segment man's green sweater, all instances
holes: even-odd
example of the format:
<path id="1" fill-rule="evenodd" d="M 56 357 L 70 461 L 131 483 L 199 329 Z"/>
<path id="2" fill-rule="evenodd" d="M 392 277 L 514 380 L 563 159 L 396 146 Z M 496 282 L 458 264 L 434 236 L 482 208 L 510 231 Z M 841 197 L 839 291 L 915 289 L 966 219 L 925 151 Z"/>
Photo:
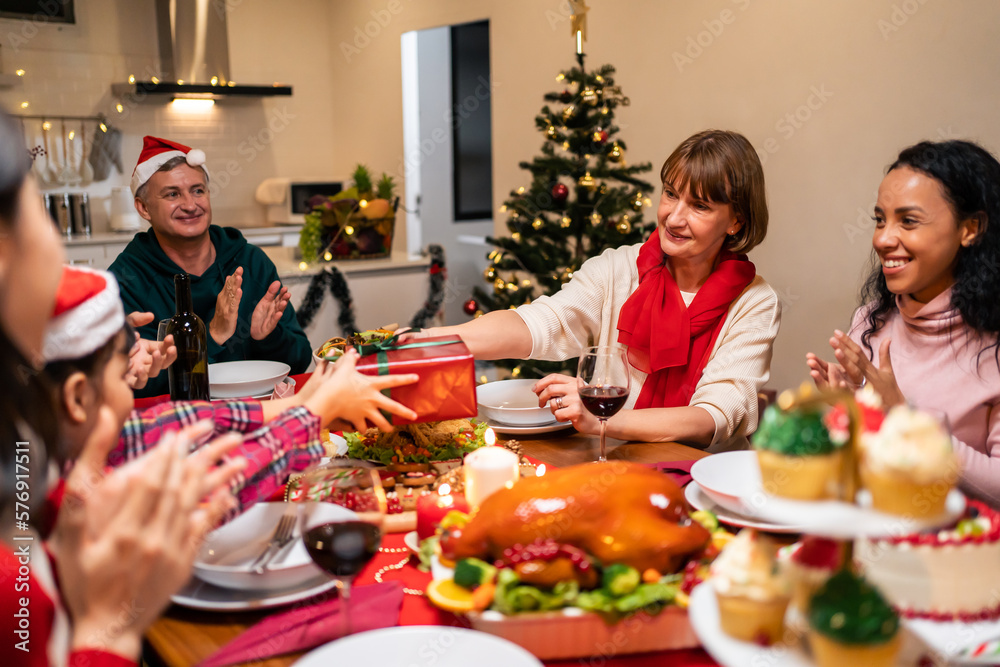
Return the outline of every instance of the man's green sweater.
<path id="1" fill-rule="evenodd" d="M 311 362 L 311 349 L 308 339 L 296 320 L 293 307 L 289 303 L 274 331 L 262 340 L 253 340 L 250 334 L 252 313 L 272 282 L 278 278 L 275 266 L 261 249 L 248 243 L 239 230 L 212 225 L 208 233 L 216 251 L 216 261 L 200 276 L 191 276 L 192 297 L 195 312 L 208 326 L 214 316 L 218 294 L 222 291 L 226 278 L 239 267 L 243 266 L 242 293 L 236 332 L 221 346 L 209 336 L 209 363 L 249 359 L 281 361 L 290 365 L 292 374 L 304 372 Z M 143 338 L 156 340 L 158 321 L 171 317 L 175 311 L 175 295 L 173 275 L 185 272 L 166 256 L 151 229 L 137 234 L 109 268 L 119 281 L 122 299 L 126 313 L 148 311 L 154 314 L 154 322 L 139 329 Z M 154 396 L 169 392 L 166 372 L 150 380 L 145 388 L 136 392 L 137 396 Z"/>

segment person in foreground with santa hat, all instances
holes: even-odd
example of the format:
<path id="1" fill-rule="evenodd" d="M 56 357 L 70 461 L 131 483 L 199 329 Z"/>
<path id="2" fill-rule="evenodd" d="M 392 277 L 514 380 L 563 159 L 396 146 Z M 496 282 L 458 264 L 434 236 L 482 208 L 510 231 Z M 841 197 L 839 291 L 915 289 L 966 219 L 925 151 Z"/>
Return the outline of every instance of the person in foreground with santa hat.
<path id="1" fill-rule="evenodd" d="M 209 327 L 209 363 L 247 359 L 280 361 L 289 364 L 292 374 L 304 372 L 311 362 L 311 346 L 295 318 L 289 292 L 280 284 L 275 266 L 261 249 L 249 244 L 237 229 L 212 225 L 212 213 L 204 151 L 147 135 L 130 184 L 138 213 L 152 225 L 150 230 L 138 233 L 108 269 L 117 276 L 126 312 L 152 312 L 153 319 L 138 329 L 143 338 L 155 340 L 158 321 L 172 316 L 175 310 L 173 276 L 179 273 L 190 273 L 194 310 Z M 153 396 L 168 393 L 167 378 L 161 374 L 136 391 L 136 396 Z"/>

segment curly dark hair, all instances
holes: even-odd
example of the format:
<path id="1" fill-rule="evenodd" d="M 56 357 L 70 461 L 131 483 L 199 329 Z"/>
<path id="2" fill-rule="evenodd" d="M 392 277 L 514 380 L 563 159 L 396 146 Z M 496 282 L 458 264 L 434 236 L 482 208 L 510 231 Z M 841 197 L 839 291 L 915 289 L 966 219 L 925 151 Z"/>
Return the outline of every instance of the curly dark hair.
<path id="1" fill-rule="evenodd" d="M 922 142 L 903 150 L 886 172 L 905 167 L 926 175 L 940 184 L 945 198 L 958 222 L 978 215 L 980 219 L 978 235 L 970 245 L 961 247 L 958 251 L 951 297 L 951 303 L 969 327 L 982 336 L 986 343 L 979 351 L 980 357 L 991 349 L 1000 369 L 1000 301 L 996 298 L 1000 291 L 1000 162 L 984 148 L 970 141 L 952 140 L 940 142 Z M 890 313 L 896 306 L 895 295 L 889 291 L 877 254 L 873 254 L 872 269 L 861 291 L 861 304 L 872 304 L 866 316 L 866 327 L 861 337 L 871 359 L 875 357 L 870 341 L 872 335 L 884 325 Z"/>

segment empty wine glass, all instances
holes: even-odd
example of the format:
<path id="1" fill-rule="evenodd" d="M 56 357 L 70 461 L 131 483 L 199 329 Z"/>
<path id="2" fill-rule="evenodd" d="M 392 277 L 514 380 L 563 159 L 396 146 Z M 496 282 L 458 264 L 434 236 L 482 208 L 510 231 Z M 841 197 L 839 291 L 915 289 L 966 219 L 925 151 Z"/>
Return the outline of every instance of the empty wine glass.
<path id="1" fill-rule="evenodd" d="M 630 375 L 624 349 L 618 346 L 595 346 L 587 349 L 579 359 L 577 377 L 580 384 L 579 393 L 583 406 L 601 421 L 599 462 L 606 461 L 605 445 L 607 420 L 621 409 L 627 401 L 630 390 Z"/>
<path id="2" fill-rule="evenodd" d="M 387 501 L 378 472 L 374 469 L 322 467 L 307 473 L 300 483 L 304 489 L 322 490 L 325 500 L 341 506 L 350 511 L 332 520 L 328 514 L 321 517 L 319 513 L 303 513 L 300 517 L 301 532 L 308 554 L 318 566 L 336 579 L 341 601 L 340 612 L 343 637 L 351 633 L 350 608 L 351 586 L 354 577 L 377 553 L 381 540 L 383 519 L 386 513 Z"/>

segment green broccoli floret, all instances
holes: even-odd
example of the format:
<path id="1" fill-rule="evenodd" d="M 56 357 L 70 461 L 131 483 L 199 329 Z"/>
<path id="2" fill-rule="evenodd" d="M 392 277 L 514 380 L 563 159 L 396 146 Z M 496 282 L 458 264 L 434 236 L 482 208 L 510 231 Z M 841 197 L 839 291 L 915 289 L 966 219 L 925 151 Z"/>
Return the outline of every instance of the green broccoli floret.
<path id="1" fill-rule="evenodd" d="M 497 568 L 477 558 L 468 558 L 457 561 L 454 571 L 454 582 L 458 585 L 471 590 L 486 583 L 490 583 L 496 578 Z"/>
<path id="2" fill-rule="evenodd" d="M 637 569 L 622 563 L 615 563 L 604 568 L 602 579 L 602 587 L 613 596 L 618 597 L 629 594 L 636 589 L 642 579 Z"/>

